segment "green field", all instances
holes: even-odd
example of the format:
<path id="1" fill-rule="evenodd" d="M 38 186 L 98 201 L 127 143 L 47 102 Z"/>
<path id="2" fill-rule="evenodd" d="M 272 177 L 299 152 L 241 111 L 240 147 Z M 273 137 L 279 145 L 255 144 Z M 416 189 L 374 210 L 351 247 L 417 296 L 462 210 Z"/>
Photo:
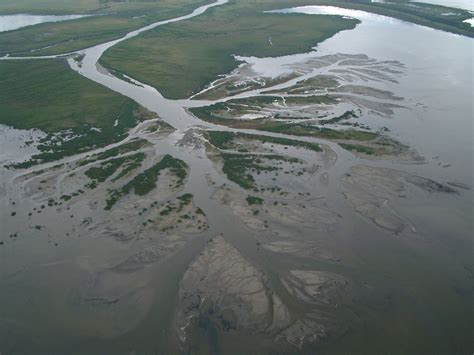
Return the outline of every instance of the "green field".
<path id="1" fill-rule="evenodd" d="M 147 24 L 141 19 L 132 20 L 125 17 L 113 16 L 93 16 L 74 20 L 57 23 L 45 23 L 8 32 L 0 33 L 0 55 L 8 54 L 7 53 L 26 56 L 60 54 L 82 49 L 118 38 L 135 29 Z"/>
<path id="2" fill-rule="evenodd" d="M 0 123 L 20 129 L 40 129 L 49 134 L 41 142 L 39 148 L 41 153 L 33 158 L 38 162 L 50 161 L 112 143 L 124 138 L 128 129 L 134 126 L 139 119 L 151 117 L 150 113 L 139 107 L 135 102 L 85 78 L 70 69 L 66 61 L 62 59 L 48 60 L 8 61 L 0 62 Z"/>
<path id="3" fill-rule="evenodd" d="M 88 123 L 98 128 L 106 128 L 113 125 L 116 117 L 120 115 L 125 106 L 130 105 L 131 100 L 112 91 L 83 77 L 70 69 L 66 60 L 61 59 L 47 60 L 8 61 L 0 62 L 0 123 L 23 129 L 37 128 L 49 132 L 56 132 L 60 130 L 80 127 Z"/>
<path id="4" fill-rule="evenodd" d="M 26 56 L 58 54 L 79 50 L 120 37 L 133 30 L 157 21 L 175 17 L 189 13 L 195 8 L 213 0 L 206 0 L 117 1 L 89 0 L 22 0 L 18 1 L 0 0 L 0 14 L 26 13 L 37 14 L 78 14 L 101 15 L 58 23 L 46 23 L 11 31 L 0 33 L 0 54 L 20 54 Z M 412 3 L 402 0 L 389 3 L 373 3 L 369 0 L 352 1 L 306 0 L 255 0 L 251 2 L 240 0 L 234 0 L 224 8 L 231 9 L 229 18 L 216 19 L 205 15 L 199 17 L 211 19 L 214 25 L 196 29 L 205 31 L 200 34 L 210 36 L 216 35 L 223 30 L 231 32 L 242 31 L 247 32 L 253 28 L 252 17 L 256 17 L 260 10 L 316 4 L 337 6 L 367 11 L 392 17 L 438 29 L 473 37 L 474 29 L 463 20 L 473 17 L 468 11 L 430 4 Z M 118 67 L 122 66 L 126 67 L 127 58 L 122 58 L 119 50 L 109 60 Z M 247 18 L 242 25 L 249 25 L 249 28 L 235 26 L 243 17 Z M 132 48 L 140 49 L 141 42 L 137 42 Z M 271 22 L 267 30 L 277 30 Z M 324 33 L 328 28 L 321 24 L 320 30 Z M 228 30 L 221 22 L 229 21 Z M 167 35 L 171 36 L 180 34 L 172 31 Z M 265 27 L 265 22 L 261 22 L 260 31 Z M 225 14 L 226 10 L 219 10 L 218 14 Z M 322 33 L 314 33 L 317 38 Z M 253 10 L 252 16 L 248 16 L 250 11 Z M 256 46 L 259 41 L 255 37 Z M 119 64 L 120 59 L 125 62 Z M 340 25 L 335 24 L 336 29 Z"/>
<path id="5" fill-rule="evenodd" d="M 60 14 L 69 13 L 78 13 L 98 15 L 75 20 L 53 23 L 45 23 L 16 30 L 0 33 L 0 56 L 8 53 L 29 56 L 59 54 L 78 50 L 119 38 L 131 31 L 157 21 L 175 17 L 191 12 L 195 8 L 211 1 L 209 0 L 165 0 L 157 2 L 108 2 L 101 4 L 96 0 L 84 0 L 76 2 L 70 1 L 49 0 L 37 1 L 27 0 L 19 3 L 0 0 L 0 14 L 13 12 L 18 13 L 38 13 L 45 14 L 56 13 Z"/>
<path id="6" fill-rule="evenodd" d="M 286 3 L 270 0 L 266 2 L 238 2 L 217 7 L 196 18 L 156 28 L 137 37 L 119 44 L 108 50 L 101 59 L 101 63 L 108 67 L 131 76 L 138 80 L 158 88 L 163 95 L 170 98 L 183 98 L 197 92 L 219 75 L 227 73 L 239 65 L 232 55 L 268 57 L 307 52 L 316 44 L 342 30 L 354 28 L 358 21 L 337 17 L 317 16 L 297 14 L 269 14 L 261 11 Z"/>

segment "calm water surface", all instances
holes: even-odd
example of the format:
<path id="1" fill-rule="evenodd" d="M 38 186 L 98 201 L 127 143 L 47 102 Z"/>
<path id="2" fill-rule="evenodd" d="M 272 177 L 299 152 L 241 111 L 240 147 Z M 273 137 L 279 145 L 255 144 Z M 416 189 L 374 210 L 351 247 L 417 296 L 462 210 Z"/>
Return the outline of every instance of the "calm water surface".
<path id="1" fill-rule="evenodd" d="M 474 1 L 470 0 L 421 0 L 423 1 L 418 1 L 420 2 L 451 7 L 452 7 L 474 11 Z"/>
<path id="2" fill-rule="evenodd" d="M 42 23 L 51 22 L 58 22 L 72 20 L 89 16 L 87 15 L 41 15 L 19 14 L 13 15 L 0 15 L 0 32 L 10 31 L 13 30 Z"/>
<path id="3" fill-rule="evenodd" d="M 474 40 L 467 37 L 453 34 L 366 12 L 327 6 L 306 6 L 279 11 L 284 12 L 349 16 L 363 21 L 353 30 L 340 32 L 317 46 L 314 52 L 308 54 L 273 58 L 245 58 L 249 62 L 254 63 L 254 69 L 263 73 L 274 74 L 285 69 L 286 65 L 321 55 L 340 53 L 357 54 L 364 54 L 379 60 L 398 60 L 406 66 L 404 75 L 399 79 L 399 83 L 388 83 L 382 88 L 394 92 L 408 100 L 408 109 L 398 110 L 392 119 L 376 118 L 384 125 L 390 128 L 393 134 L 403 142 L 415 148 L 427 158 L 437 157 L 452 164 L 449 170 L 436 169 L 436 175 L 448 176 L 468 184 L 472 184 L 473 163 L 473 105 L 472 100 Z"/>

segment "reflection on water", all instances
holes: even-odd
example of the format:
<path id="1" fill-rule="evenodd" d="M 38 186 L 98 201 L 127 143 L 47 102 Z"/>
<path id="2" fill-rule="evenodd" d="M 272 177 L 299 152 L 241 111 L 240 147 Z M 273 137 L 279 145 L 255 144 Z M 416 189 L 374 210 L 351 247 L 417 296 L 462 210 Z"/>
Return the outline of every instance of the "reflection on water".
<path id="1" fill-rule="evenodd" d="M 464 21 L 462 21 L 471 25 L 471 27 L 474 27 L 474 18 L 470 19 L 468 19 Z"/>
<path id="2" fill-rule="evenodd" d="M 82 18 L 89 15 L 40 15 L 18 14 L 14 15 L 6 15 L 0 16 L 0 32 L 10 31 L 24 27 L 38 24 L 48 22 L 58 22 L 77 19 Z"/>
<path id="3" fill-rule="evenodd" d="M 420 2 L 451 7 L 469 10 L 474 12 L 474 2 L 471 0 L 422 0 L 418 2 Z"/>
<path id="4" fill-rule="evenodd" d="M 393 119 L 377 118 L 405 143 L 415 148 L 428 158 L 437 156 L 453 164 L 452 169 L 442 170 L 435 168 L 430 173 L 454 178 L 469 184 L 472 182 L 472 128 L 472 105 L 471 100 L 473 69 L 472 65 L 474 41 L 467 37 L 453 34 L 366 12 L 327 6 L 305 6 L 288 9 L 278 10 L 273 12 L 337 15 L 354 17 L 363 21 L 353 30 L 340 32 L 317 46 L 312 53 L 272 58 L 237 58 L 251 64 L 253 70 L 259 74 L 273 76 L 283 73 L 292 65 L 319 56 L 339 53 L 356 54 L 361 53 L 380 60 L 396 60 L 406 65 L 406 74 L 394 85 L 387 83 L 381 89 L 392 91 L 401 96 L 410 98 L 413 106 L 412 110 L 399 110 Z"/>
<path id="5" fill-rule="evenodd" d="M 474 11 L 474 2 L 471 0 L 423 0 L 417 1 L 419 0 L 415 0 L 411 2 L 420 2 L 422 3 L 438 5 L 450 7 Z M 372 0 L 371 2 L 386 2 L 388 3 L 392 1 L 380 0 Z"/>
<path id="6" fill-rule="evenodd" d="M 367 20 L 381 22 L 385 22 L 389 21 L 400 22 L 400 21 L 389 17 L 378 15 L 363 11 L 343 8 L 332 6 L 302 6 L 288 9 L 268 11 L 270 13 L 301 13 L 317 15 L 337 15 L 345 17 L 354 18 L 361 20 Z"/>

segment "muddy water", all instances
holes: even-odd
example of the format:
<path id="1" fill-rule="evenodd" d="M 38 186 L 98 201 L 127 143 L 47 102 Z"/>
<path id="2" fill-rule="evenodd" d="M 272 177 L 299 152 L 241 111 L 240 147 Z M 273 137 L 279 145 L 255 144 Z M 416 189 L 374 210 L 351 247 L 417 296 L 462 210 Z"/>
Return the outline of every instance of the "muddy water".
<path id="1" fill-rule="evenodd" d="M 323 165 L 323 169 L 303 183 L 288 181 L 287 185 L 297 192 L 309 192 L 323 202 L 324 208 L 338 215 L 336 226 L 323 231 L 300 224 L 288 228 L 283 222 L 272 231 L 255 231 L 213 197 L 216 188 L 209 184 L 210 179 L 218 186 L 229 183 L 201 149 L 177 145 L 186 130 L 194 126 L 214 127 L 189 115 L 184 107 L 203 105 L 207 102 L 167 100 L 153 87 L 131 84 L 109 75 L 96 65 L 104 51 L 120 41 L 157 26 L 198 15 L 209 7 L 225 4 L 221 1 L 198 9 L 188 16 L 161 22 L 131 33 L 124 38 L 81 51 L 85 55 L 81 67 L 71 59 L 70 66 L 86 77 L 132 98 L 178 129 L 166 139 L 153 141 L 157 154 L 170 154 L 185 161 L 191 169 L 183 192 L 193 193 L 196 203 L 207 215 L 210 230 L 189 237 L 190 242 L 170 258 L 133 275 L 107 278 L 110 268 L 153 242 L 138 239 L 125 243 L 98 236 L 91 230 L 81 227 L 82 217 L 88 209 L 87 201 L 72 208 L 65 224 L 52 208 L 44 211 L 43 222 L 53 228 L 32 234 L 20 229 L 20 238 L 0 248 L 1 306 L 0 321 L 0 344 L 10 353 L 56 352 L 63 353 L 176 353 L 181 346 L 174 332 L 179 282 L 191 261 L 201 253 L 208 239 L 219 233 L 245 257 L 265 273 L 285 304 L 291 306 L 294 317 L 303 316 L 307 310 L 284 291 L 278 276 L 296 268 L 324 270 L 341 274 L 358 284 L 376 289 L 351 306 L 352 315 L 344 314 L 337 320 L 354 328 L 335 342 L 324 343 L 315 347 L 330 353 L 346 353 L 350 351 L 382 352 L 387 349 L 411 353 L 428 349 L 448 353 L 466 349 L 466 313 L 469 309 L 472 282 L 469 278 L 472 221 L 472 191 L 464 191 L 459 195 L 430 194 L 411 189 L 414 197 L 389 201 L 417 229 L 398 237 L 354 213 L 342 194 L 341 180 L 355 164 L 397 169 L 439 180 L 472 184 L 472 105 L 468 97 L 472 86 L 472 40 L 381 17 L 364 16 L 362 24 L 352 31 L 345 31 L 322 43 L 314 52 L 279 58 L 242 58 L 252 64 L 256 72 L 266 70 L 277 76 L 290 65 L 323 55 L 336 53 L 365 54 L 379 60 L 399 60 L 406 68 L 398 83 L 379 83 L 377 87 L 391 91 L 407 100 L 408 109 L 400 109 L 390 118 L 371 116 L 377 125 L 389 127 L 392 135 L 415 148 L 426 158 L 423 165 L 360 159 L 333 143 L 315 139 L 310 140 L 325 144 L 338 156 L 334 163 L 326 165 L 308 152 L 292 149 L 291 155 Z M 2 229 L 5 239 L 18 231 L 18 221 L 6 216 L 13 209 L 18 211 L 18 220 L 26 220 L 26 212 L 41 202 L 18 199 L 24 192 L 24 184 L 13 184 L 14 173 L 2 171 L 2 181 L 9 181 L 1 189 Z M 264 253 L 255 241 L 284 240 L 318 242 L 343 261 L 336 263 L 284 254 Z M 232 336 L 222 335 L 222 339 L 209 338 L 189 339 L 195 345 L 226 350 L 299 353 L 314 353 L 314 346 L 300 350 L 287 344 L 262 347 L 260 335 L 249 335 L 238 345 Z M 93 306 L 87 307 L 78 301 L 78 295 L 102 279 L 123 298 L 133 300 L 113 315 Z M 261 176 L 258 182 L 271 184 L 271 176 Z M 410 345 L 405 348 L 400 345 L 401 336 Z M 320 174 L 327 173 L 326 183 L 321 183 Z M 79 232 L 68 238 L 72 226 Z M 443 50 L 431 47 L 430 43 L 438 43 Z M 108 215 L 96 210 L 98 219 Z M 130 136 L 142 136 L 137 128 Z M 305 12 L 318 11 L 305 8 Z"/>

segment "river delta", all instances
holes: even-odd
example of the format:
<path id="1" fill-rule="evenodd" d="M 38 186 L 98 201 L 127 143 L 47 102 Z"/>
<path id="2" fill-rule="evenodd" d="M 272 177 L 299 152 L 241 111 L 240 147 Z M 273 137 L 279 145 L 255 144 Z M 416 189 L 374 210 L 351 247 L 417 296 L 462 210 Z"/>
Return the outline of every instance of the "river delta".
<path id="1" fill-rule="evenodd" d="M 82 94 L 81 100 L 96 105 L 86 93 L 94 92 L 103 104 L 99 115 L 91 106 L 86 120 L 78 124 L 79 111 L 71 116 L 66 107 L 54 111 L 63 118 L 51 125 L 49 106 L 36 109 L 44 118 L 34 129 L 11 121 L 0 126 L 0 213 L 0 353 L 5 354 L 123 354 L 239 354 L 456 353 L 469 353 L 472 349 L 472 300 L 474 283 L 472 249 L 472 177 L 473 171 L 472 116 L 472 38 L 416 25 L 377 14 L 328 6 L 279 7 L 268 10 L 278 27 L 279 16 L 335 17 L 344 28 L 322 38 L 314 47 L 300 51 L 277 48 L 280 34 L 262 36 L 270 56 L 233 53 L 229 63 L 235 67 L 201 86 L 200 80 L 181 89 L 150 73 L 150 84 L 138 80 L 144 68 L 116 58 L 128 45 L 136 49 L 145 35 L 150 41 L 173 26 L 194 26 L 194 20 L 230 5 L 224 0 L 198 7 L 187 15 L 148 24 L 117 39 L 63 55 L 24 56 L 13 53 L 1 58 L 0 65 L 32 75 L 47 70 Z M 1 106 L 13 118 L 17 107 Z"/>

